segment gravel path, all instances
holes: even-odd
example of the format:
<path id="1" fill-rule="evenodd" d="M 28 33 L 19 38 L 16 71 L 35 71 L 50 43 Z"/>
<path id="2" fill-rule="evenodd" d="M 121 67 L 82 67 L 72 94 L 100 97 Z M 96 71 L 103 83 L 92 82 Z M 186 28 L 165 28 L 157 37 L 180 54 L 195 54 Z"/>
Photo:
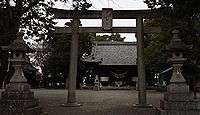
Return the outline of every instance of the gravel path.
<path id="1" fill-rule="evenodd" d="M 66 102 L 66 98 L 67 90 L 61 89 L 54 90 L 50 89 L 34 89 L 35 97 L 39 99 L 39 101 L 40 105 L 44 107 L 44 110 L 48 112 L 48 115 L 151 115 L 155 114 L 153 108 L 140 108 L 132 107 L 132 105 L 137 103 L 137 95 L 138 97 L 137 91 L 133 90 L 103 90 L 99 91 L 85 90 L 77 90 L 76 95 L 77 99 L 78 100 L 76 101 L 83 105 L 79 107 L 61 107 L 60 105 Z M 157 92 L 153 90 L 149 90 L 148 92 L 147 90 L 147 101 L 155 107 L 159 107 L 159 100 L 164 97 L 163 96 L 163 92 Z"/>

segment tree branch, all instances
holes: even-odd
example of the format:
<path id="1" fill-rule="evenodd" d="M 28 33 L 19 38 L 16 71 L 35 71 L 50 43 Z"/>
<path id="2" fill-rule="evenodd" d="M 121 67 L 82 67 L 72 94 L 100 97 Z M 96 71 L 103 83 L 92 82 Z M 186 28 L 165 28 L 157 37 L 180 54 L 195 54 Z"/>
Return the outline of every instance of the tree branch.
<path id="1" fill-rule="evenodd" d="M 40 1 L 44 1 L 42 0 L 34 0 L 33 2 L 29 4 L 29 6 L 23 9 L 20 15 L 21 16 L 25 13 L 29 11 L 27 10 L 29 10 L 39 3 Z"/>

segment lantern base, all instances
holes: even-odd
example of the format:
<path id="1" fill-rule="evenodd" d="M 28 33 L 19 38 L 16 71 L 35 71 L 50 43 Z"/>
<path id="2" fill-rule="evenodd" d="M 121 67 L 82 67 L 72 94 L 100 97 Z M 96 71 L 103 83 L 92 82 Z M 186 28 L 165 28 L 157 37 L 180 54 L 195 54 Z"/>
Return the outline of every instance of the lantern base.
<path id="1" fill-rule="evenodd" d="M 4 92 L 2 92 L 2 96 L 0 102 L 0 114 L 5 115 L 10 115 L 17 114 L 22 115 L 20 114 L 31 115 L 37 115 L 46 114 L 38 104 L 38 100 L 36 99 L 34 99 L 34 94 L 30 89 L 30 85 L 29 85 L 26 83 L 9 83 L 6 87 L 6 88 Z"/>
<path id="2" fill-rule="evenodd" d="M 76 102 L 72 103 L 67 103 L 69 102 L 62 104 L 61 103 L 61 107 L 78 107 L 82 105 Z"/>
<path id="3" fill-rule="evenodd" d="M 200 100 L 198 99 L 193 99 L 193 95 L 189 90 L 189 86 L 183 83 L 172 83 L 167 86 L 167 91 L 168 92 L 164 93 L 164 99 L 161 99 L 160 102 L 160 108 L 159 106 L 156 110 L 156 114 L 154 115 L 200 115 L 200 106 L 199 108 Z"/>

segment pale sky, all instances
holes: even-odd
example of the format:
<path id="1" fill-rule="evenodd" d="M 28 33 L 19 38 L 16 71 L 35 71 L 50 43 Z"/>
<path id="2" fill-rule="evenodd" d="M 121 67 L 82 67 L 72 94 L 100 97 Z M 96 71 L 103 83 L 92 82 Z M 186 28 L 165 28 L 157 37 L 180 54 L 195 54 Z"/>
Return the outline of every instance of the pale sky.
<path id="1" fill-rule="evenodd" d="M 101 10 L 103 8 L 113 8 L 113 10 L 135 10 L 148 9 L 146 4 L 142 2 L 144 1 L 142 0 L 86 0 L 91 3 L 92 3 L 92 7 L 88 10 Z M 135 27 L 135 21 L 133 18 L 132 20 L 128 19 L 124 19 L 118 20 L 120 19 L 114 19 L 113 22 L 113 26 L 116 27 L 123 27 L 121 26 L 127 27 L 127 26 L 131 27 Z M 93 27 L 95 26 L 100 27 L 101 25 L 101 19 L 97 20 L 93 20 L 89 19 L 91 20 L 81 20 L 82 25 L 86 27 Z M 66 9 L 70 10 L 71 9 L 70 5 L 71 7 L 72 0 L 69 0 L 69 2 L 65 4 L 57 2 L 54 7 L 57 8 L 62 9 Z M 136 41 L 135 34 L 128 34 L 122 33 L 120 34 L 124 37 L 126 37 L 125 41 Z M 57 26 L 63 26 L 64 24 L 67 20 L 59 20 Z"/>

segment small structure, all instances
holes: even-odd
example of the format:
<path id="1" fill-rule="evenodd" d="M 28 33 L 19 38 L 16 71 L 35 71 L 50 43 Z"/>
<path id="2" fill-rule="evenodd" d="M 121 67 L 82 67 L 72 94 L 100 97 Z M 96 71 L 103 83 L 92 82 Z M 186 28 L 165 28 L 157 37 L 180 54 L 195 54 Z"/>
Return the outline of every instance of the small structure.
<path id="1" fill-rule="evenodd" d="M 99 91 L 100 89 L 100 84 L 99 79 L 97 74 L 95 77 L 95 78 L 93 90 Z"/>
<path id="2" fill-rule="evenodd" d="M 183 63 L 188 59 L 183 57 L 183 53 L 184 51 L 189 49 L 193 47 L 190 45 L 185 45 L 181 40 L 178 35 L 179 31 L 176 30 L 172 32 L 174 34 L 172 39 L 169 45 L 166 46 L 166 49 L 172 52 L 172 58 L 169 59 L 169 62 L 171 62 L 174 68 L 172 78 L 170 79 L 170 83 L 167 87 L 167 91 L 164 95 L 164 100 L 161 100 L 160 103 L 160 108 L 157 109 L 156 115 L 199 115 L 200 113 L 200 105 L 199 107 L 200 102 L 199 100 L 193 99 L 193 94 L 189 91 L 189 87 L 190 86 L 186 85 L 185 80 L 181 72 L 181 68 L 183 65 Z"/>
<path id="3" fill-rule="evenodd" d="M 4 92 L 2 92 L 0 103 L 0 114 L 3 115 L 37 115 L 44 114 L 41 107 L 38 104 L 38 100 L 36 99 L 34 99 L 34 91 L 33 93 L 30 89 L 30 85 L 26 83 L 28 82 L 27 81 L 23 74 L 23 67 L 25 63 L 26 65 L 26 54 L 24 53 L 32 53 L 35 51 L 32 49 L 27 45 L 25 43 L 22 38 L 23 36 L 22 32 L 21 34 L 20 32 L 19 35 L 15 41 L 8 46 L 2 46 L 2 49 L 5 51 L 11 52 L 11 56 L 10 56 L 9 60 L 14 68 L 15 70 L 14 74 L 11 79 L 9 84 L 6 87 Z"/>
<path id="4" fill-rule="evenodd" d="M 95 44 L 92 49 L 91 55 L 88 56 L 82 59 L 81 60 L 84 65 L 89 69 L 87 70 L 88 78 L 90 78 L 90 73 L 92 76 L 93 83 L 97 74 L 99 78 L 99 82 L 104 86 L 112 86 L 121 87 L 121 86 L 125 87 L 132 86 L 130 85 L 135 86 L 138 77 L 137 76 L 137 46 L 135 42 L 130 42 L 110 41 L 96 41 Z"/>

